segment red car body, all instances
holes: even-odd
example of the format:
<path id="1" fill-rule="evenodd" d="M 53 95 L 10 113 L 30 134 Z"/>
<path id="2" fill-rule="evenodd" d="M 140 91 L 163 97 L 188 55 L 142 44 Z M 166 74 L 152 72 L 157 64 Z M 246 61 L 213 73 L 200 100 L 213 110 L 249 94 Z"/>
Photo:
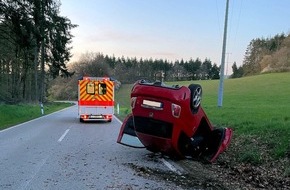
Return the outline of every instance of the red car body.
<path id="1" fill-rule="evenodd" d="M 206 160 L 212 162 L 217 158 L 219 154 L 225 150 L 229 144 L 232 136 L 232 130 L 228 128 L 215 129 L 211 124 L 208 118 L 200 104 L 202 91 L 200 85 L 193 84 L 188 87 L 182 86 L 167 86 L 160 82 L 150 83 L 142 80 L 135 83 L 131 92 L 131 103 L 132 113 L 127 116 L 123 123 L 118 137 L 117 142 L 126 145 L 134 147 L 144 147 L 153 152 L 160 152 L 171 157 L 180 159 L 189 157 Z"/>

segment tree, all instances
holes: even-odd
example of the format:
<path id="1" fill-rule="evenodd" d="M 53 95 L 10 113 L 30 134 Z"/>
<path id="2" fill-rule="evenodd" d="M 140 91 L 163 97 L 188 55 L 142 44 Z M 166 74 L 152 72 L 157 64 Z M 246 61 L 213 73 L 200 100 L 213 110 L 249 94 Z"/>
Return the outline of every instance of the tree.
<path id="1" fill-rule="evenodd" d="M 199 79 L 206 80 L 210 78 L 210 72 L 212 68 L 212 64 L 210 60 L 209 59 L 205 59 L 205 60 L 201 65 L 199 71 Z"/>
<path id="2" fill-rule="evenodd" d="M 74 63 L 72 67 L 73 67 L 73 70 L 79 78 L 84 76 L 97 77 L 110 76 L 111 74 L 111 70 L 108 63 L 107 63 L 105 58 L 103 54 L 99 53 L 87 53 L 82 55 L 79 61 Z"/>
<path id="3" fill-rule="evenodd" d="M 232 67 L 233 75 L 232 73 L 231 78 L 238 78 L 242 77 L 244 73 L 243 72 L 243 67 L 239 67 L 239 69 L 237 66 L 235 61 Z"/>
<path id="4" fill-rule="evenodd" d="M 0 28 L 1 44 L 10 44 L 11 50 L 8 58 L 2 59 L 2 63 L 9 66 L 10 71 L 6 70 L 2 70 L 9 79 L 7 85 L 8 89 L 10 89 L 3 99 L 3 101 L 10 99 L 10 102 L 38 100 L 44 101 L 45 83 L 49 78 L 49 74 L 53 78 L 59 75 L 68 76 L 72 74 L 67 71 L 66 64 L 70 57 L 70 49 L 68 46 L 72 37 L 70 30 L 76 25 L 72 25 L 68 19 L 59 15 L 59 4 L 57 0 L 2 0 L 0 3 Z M 47 74 L 45 70 L 45 65 L 49 66 L 50 70 Z M 41 56 L 41 61 L 40 68 L 38 63 Z M 0 81 L 2 86 L 5 84 Z M 41 94 L 38 93 L 40 88 Z"/>
<path id="5" fill-rule="evenodd" d="M 269 62 L 275 52 L 277 52 L 283 47 L 283 43 L 286 39 L 287 37 L 283 34 L 279 35 L 276 35 L 272 38 L 261 38 L 253 39 L 248 46 L 244 57 L 243 66 L 242 64 L 244 75 L 252 75 L 260 73 L 266 68 L 272 66 L 272 64 L 269 65 Z"/>
<path id="6" fill-rule="evenodd" d="M 219 67 L 215 64 L 214 64 L 211 69 L 209 74 L 209 78 L 215 80 L 216 79 L 220 79 L 220 74 L 219 76 L 220 72 L 220 67 Z"/>
<path id="7" fill-rule="evenodd" d="M 201 61 L 198 59 L 195 60 L 195 62 L 192 58 L 187 62 L 185 62 L 184 66 L 185 70 L 189 73 L 190 77 L 191 80 L 195 80 L 197 76 L 198 69 L 199 69 L 201 65 Z"/>
<path id="8" fill-rule="evenodd" d="M 63 76 L 71 76 L 73 73 L 67 71 L 66 64 L 70 59 L 71 55 L 70 50 L 71 48 L 66 46 L 70 43 L 70 42 L 73 36 L 70 32 L 72 28 L 76 27 L 76 25 L 71 24 L 70 20 L 64 17 L 58 15 L 59 13 L 59 5 L 53 5 L 55 6 L 52 10 L 51 14 L 50 27 L 48 33 L 49 31 L 49 37 L 47 47 L 48 45 L 47 51 L 48 53 L 47 62 L 50 69 L 50 73 L 53 78 L 54 78 L 60 75 Z"/>

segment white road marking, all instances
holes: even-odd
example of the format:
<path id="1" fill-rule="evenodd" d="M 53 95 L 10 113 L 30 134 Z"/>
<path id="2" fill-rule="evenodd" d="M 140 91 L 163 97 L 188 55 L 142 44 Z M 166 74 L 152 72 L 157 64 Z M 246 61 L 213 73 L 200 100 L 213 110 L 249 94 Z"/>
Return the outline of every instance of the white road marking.
<path id="1" fill-rule="evenodd" d="M 67 134 L 68 133 L 70 129 L 67 129 L 64 133 L 58 140 L 58 142 L 61 142 Z"/>
<path id="2" fill-rule="evenodd" d="M 122 126 L 123 122 L 121 120 L 114 115 L 114 117 Z"/>
<path id="3" fill-rule="evenodd" d="M 23 190 L 27 189 L 28 186 L 31 182 L 37 175 L 41 168 L 43 167 L 47 160 L 49 156 L 49 154 L 46 158 L 41 160 L 41 162 L 37 163 L 37 167 L 35 171 L 34 169 L 34 171 L 29 177 L 28 175 L 29 179 L 26 180 L 20 189 Z"/>
<path id="4" fill-rule="evenodd" d="M 162 161 L 164 165 L 168 167 L 171 171 L 177 173 L 178 175 L 182 175 L 183 174 L 179 171 L 171 164 L 163 158 L 159 159 Z"/>

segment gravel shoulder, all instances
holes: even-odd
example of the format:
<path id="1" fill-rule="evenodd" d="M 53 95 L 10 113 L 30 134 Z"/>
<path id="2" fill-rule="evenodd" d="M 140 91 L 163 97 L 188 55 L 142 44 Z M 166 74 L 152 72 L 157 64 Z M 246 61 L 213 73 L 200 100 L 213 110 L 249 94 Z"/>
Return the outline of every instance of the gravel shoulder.
<path id="1" fill-rule="evenodd" d="M 290 176 L 285 175 L 284 168 L 290 165 L 289 158 L 272 162 L 263 163 L 262 165 L 256 166 L 250 164 L 238 163 L 232 160 L 232 156 L 230 151 L 222 154 L 220 156 L 216 162 L 212 164 L 205 163 L 188 159 L 176 161 L 174 162 L 184 170 L 181 175 L 174 172 L 159 170 L 142 166 L 142 167 L 132 164 L 128 166 L 132 168 L 141 176 L 151 178 L 155 178 L 156 180 L 169 181 L 174 183 L 181 189 L 190 189 L 195 190 L 199 189 L 208 190 L 257 190 L 263 189 L 275 190 L 275 189 L 279 190 L 290 189 Z M 158 158 L 153 156 L 152 159 L 153 160 Z"/>

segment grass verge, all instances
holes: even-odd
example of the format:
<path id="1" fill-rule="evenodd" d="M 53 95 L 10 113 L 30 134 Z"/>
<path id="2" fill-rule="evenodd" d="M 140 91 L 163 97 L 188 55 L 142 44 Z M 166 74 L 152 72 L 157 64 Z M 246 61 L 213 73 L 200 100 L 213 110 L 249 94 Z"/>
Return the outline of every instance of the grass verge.
<path id="1" fill-rule="evenodd" d="M 3 104 L 1 105 L 0 106 L 0 130 L 2 130 L 14 125 L 34 119 L 42 116 L 40 105 L 36 104 L 27 104 L 9 105 Z M 73 104 L 69 103 L 62 103 L 58 102 L 56 103 L 52 102 L 54 103 L 48 103 L 44 104 L 44 114 L 49 114 L 53 112 L 57 111 L 70 106 Z"/>

